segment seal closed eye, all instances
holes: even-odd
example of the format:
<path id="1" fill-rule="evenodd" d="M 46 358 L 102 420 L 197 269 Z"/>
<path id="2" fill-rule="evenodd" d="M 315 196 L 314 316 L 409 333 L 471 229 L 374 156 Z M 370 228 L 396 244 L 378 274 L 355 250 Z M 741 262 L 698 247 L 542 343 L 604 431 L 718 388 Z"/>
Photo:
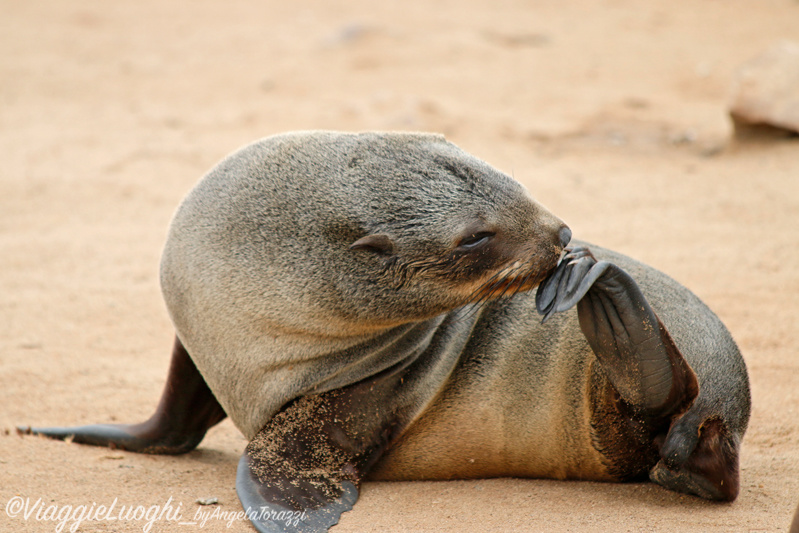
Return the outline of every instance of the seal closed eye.
<path id="1" fill-rule="evenodd" d="M 458 244 L 457 248 L 463 251 L 470 251 L 488 243 L 488 242 L 495 234 L 494 232 L 484 231 L 472 232 L 467 236 L 461 239 Z"/>
<path id="2" fill-rule="evenodd" d="M 519 476 L 621 481 L 646 477 L 667 488 L 712 499 L 733 500 L 739 488 L 738 454 L 751 409 L 746 367 L 729 333 L 715 315 L 689 291 L 660 272 L 614 252 L 571 240 L 571 231 L 509 177 L 434 134 L 301 132 L 263 138 L 218 163 L 190 192 L 173 218 L 161 263 L 162 290 L 176 333 L 167 384 L 154 416 L 142 424 L 27 429 L 33 433 L 146 453 L 183 453 L 197 446 L 208 429 L 228 416 L 250 441 L 238 466 L 236 486 L 243 507 L 262 510 L 252 521 L 258 531 L 325 531 L 354 504 L 362 479 L 436 479 Z"/>

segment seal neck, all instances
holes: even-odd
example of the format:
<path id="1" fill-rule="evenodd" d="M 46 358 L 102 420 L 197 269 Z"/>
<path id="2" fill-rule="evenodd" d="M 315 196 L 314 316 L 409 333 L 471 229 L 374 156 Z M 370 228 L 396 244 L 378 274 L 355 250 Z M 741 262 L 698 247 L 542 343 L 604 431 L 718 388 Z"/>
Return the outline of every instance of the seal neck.
<path id="1" fill-rule="evenodd" d="M 402 389 L 397 391 L 398 403 L 402 405 L 397 414 L 406 423 L 410 423 L 441 391 L 463 354 L 473 329 L 483 313 L 484 306 L 469 305 L 427 320 L 400 326 L 345 350 L 329 354 L 326 358 L 326 369 L 336 368 L 304 393 L 319 393 L 351 385 L 392 368 L 404 375 Z"/>

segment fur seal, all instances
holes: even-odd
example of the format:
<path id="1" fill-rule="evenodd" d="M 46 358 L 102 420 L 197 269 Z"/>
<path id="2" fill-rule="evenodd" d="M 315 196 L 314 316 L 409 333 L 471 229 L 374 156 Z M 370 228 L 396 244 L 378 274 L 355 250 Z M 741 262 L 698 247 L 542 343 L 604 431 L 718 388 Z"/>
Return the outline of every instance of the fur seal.
<path id="1" fill-rule="evenodd" d="M 734 500 L 739 490 L 738 451 L 751 414 L 749 384 L 745 363 L 725 326 L 695 295 L 664 274 L 615 252 L 571 240 L 571 231 L 511 179 L 435 134 L 302 132 L 261 139 L 224 159 L 197 184 L 180 206 L 172 222 L 161 264 L 161 285 L 177 333 L 166 387 L 153 417 L 136 425 L 95 425 L 72 428 L 28 428 L 28 432 L 147 453 L 182 453 L 195 448 L 209 428 L 228 415 L 250 441 L 238 467 L 236 487 L 244 509 L 261 509 L 250 518 L 258 531 L 326 531 L 356 501 L 361 479 L 403 480 L 522 476 L 620 481 L 647 477 L 666 488 L 718 500 Z"/>

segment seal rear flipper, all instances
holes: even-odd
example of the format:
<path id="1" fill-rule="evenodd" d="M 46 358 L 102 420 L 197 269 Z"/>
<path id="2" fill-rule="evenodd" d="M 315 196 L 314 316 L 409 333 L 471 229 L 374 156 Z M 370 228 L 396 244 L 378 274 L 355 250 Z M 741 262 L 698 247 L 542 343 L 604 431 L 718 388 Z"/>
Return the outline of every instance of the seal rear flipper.
<path id="1" fill-rule="evenodd" d="M 592 377 L 591 400 L 594 419 L 614 422 L 593 425 L 595 445 L 608 461 L 610 474 L 620 479 L 635 478 L 647 471 L 651 480 L 669 489 L 715 500 L 734 500 L 739 490 L 738 437 L 728 428 L 723 415 L 712 411 L 707 399 L 698 402 L 699 386 L 696 375 L 675 344 L 666 328 L 654 312 L 634 280 L 622 269 L 611 263 L 596 260 L 587 248 L 575 248 L 569 252 L 553 274 L 544 283 L 539 312 L 559 312 L 577 303 L 580 326 L 599 364 Z"/>
<path id="2" fill-rule="evenodd" d="M 565 311 L 576 304 L 581 329 L 601 366 L 603 372 L 632 413 L 649 418 L 666 416 L 685 409 L 698 394 L 698 384 L 694 373 L 677 348 L 666 329 L 657 317 L 636 283 L 624 270 L 612 263 L 597 260 L 585 246 L 569 249 L 559 265 L 541 285 L 536 296 L 537 310 L 548 318 L 553 313 Z"/>
<path id="3" fill-rule="evenodd" d="M 180 341 L 176 336 L 167 381 L 156 411 L 147 421 L 137 424 L 101 424 L 73 427 L 18 427 L 21 433 L 41 435 L 62 440 L 69 438 L 78 443 L 110 447 L 141 453 L 166 454 L 178 454 L 187 452 L 195 448 L 203 438 L 208 429 L 225 418 L 226 414 L 207 385 Z"/>

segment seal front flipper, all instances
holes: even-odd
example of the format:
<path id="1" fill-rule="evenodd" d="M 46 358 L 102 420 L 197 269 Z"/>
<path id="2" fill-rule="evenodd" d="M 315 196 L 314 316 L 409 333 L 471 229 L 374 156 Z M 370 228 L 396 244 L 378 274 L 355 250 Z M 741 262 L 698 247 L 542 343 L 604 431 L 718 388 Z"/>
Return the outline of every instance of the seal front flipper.
<path id="1" fill-rule="evenodd" d="M 357 467 L 358 453 L 346 453 L 336 440 L 342 436 L 338 427 L 328 418 L 330 406 L 324 397 L 301 398 L 270 421 L 249 444 L 239 462 L 236 483 L 236 490 L 246 514 L 258 531 L 271 533 L 282 532 L 311 532 L 326 531 L 338 522 L 341 513 L 350 510 L 358 497 L 357 485 L 362 475 Z"/>
<path id="2" fill-rule="evenodd" d="M 210 390 L 180 341 L 176 336 L 166 385 L 156 411 L 147 421 L 137 424 L 101 424 L 73 427 L 19 427 L 19 432 L 42 435 L 56 439 L 72 438 L 73 442 L 102 446 L 108 446 L 134 452 L 160 454 L 178 454 L 187 452 L 195 448 L 203 438 L 208 429 L 225 418 L 226 414 Z"/>
<path id="3" fill-rule="evenodd" d="M 298 398 L 273 417 L 248 445 L 239 463 L 236 484 L 237 493 L 246 513 L 259 532 L 311 532 L 326 531 L 338 522 L 341 513 L 351 509 L 358 496 L 358 485 L 368 471 L 381 456 L 397 431 L 396 413 L 384 407 L 387 402 L 378 400 L 392 395 L 401 378 L 398 366 L 357 384 L 320 394 Z"/>
<path id="4" fill-rule="evenodd" d="M 286 478 L 274 479 L 265 483 L 261 482 L 255 471 L 264 465 L 245 453 L 240 460 L 237 473 L 236 490 L 246 515 L 257 530 L 262 533 L 309 532 L 326 531 L 338 522 L 341 514 L 351 509 L 358 497 L 358 490 L 355 484 L 350 481 L 324 483 L 322 493 L 309 482 L 297 483 Z M 339 494 L 335 497 L 330 497 L 326 494 Z"/>

